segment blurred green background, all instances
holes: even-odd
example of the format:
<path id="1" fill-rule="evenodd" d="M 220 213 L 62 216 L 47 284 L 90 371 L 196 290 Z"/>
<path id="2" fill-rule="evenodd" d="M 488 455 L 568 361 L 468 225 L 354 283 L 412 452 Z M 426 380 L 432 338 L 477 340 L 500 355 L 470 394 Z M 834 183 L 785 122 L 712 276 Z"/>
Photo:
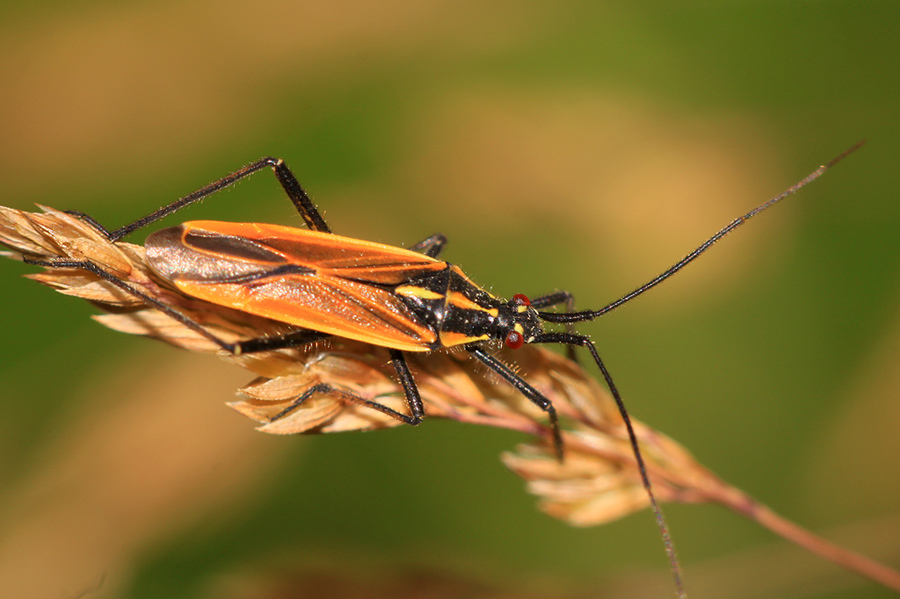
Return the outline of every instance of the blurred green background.
<path id="1" fill-rule="evenodd" d="M 285 158 L 339 233 L 399 245 L 442 231 L 451 240 L 444 256 L 501 297 L 570 289 L 582 307 L 599 307 L 657 274 L 727 222 L 785 188 L 863 137 L 869 145 L 796 197 L 753 221 L 666 285 L 582 329 L 594 337 L 633 415 L 682 442 L 715 472 L 799 524 L 893 565 L 900 566 L 900 368 L 900 265 L 898 7 L 896 2 L 690 2 L 668 7 L 649 2 L 267 2 L 80 2 L 0 4 L 0 204 L 29 210 L 36 203 L 88 212 L 111 228 L 123 224 L 266 154 Z M 538 512 L 523 486 L 496 458 L 523 438 L 516 434 L 433 421 L 415 429 L 288 439 L 266 436 L 223 404 L 249 376 L 218 361 L 105 330 L 87 317 L 96 310 L 19 277 L 35 269 L 4 260 L 0 385 L 0 596 L 7 597 L 243 597 L 289 597 L 405 595 L 464 596 L 673 596 L 659 537 L 647 512 L 595 529 L 573 529 Z M 675 505 L 666 509 L 693 597 L 888 597 L 892 594 L 784 543 L 753 523 L 716 507 Z M 300 223 L 272 177 L 262 173 L 181 217 Z"/>

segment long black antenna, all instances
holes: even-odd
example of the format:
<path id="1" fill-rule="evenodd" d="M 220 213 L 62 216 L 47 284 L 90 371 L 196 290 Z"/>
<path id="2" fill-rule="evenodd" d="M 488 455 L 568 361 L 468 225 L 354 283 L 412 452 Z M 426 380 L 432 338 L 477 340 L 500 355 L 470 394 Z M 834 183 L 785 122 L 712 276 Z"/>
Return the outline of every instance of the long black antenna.
<path id="1" fill-rule="evenodd" d="M 604 307 L 598 310 L 563 313 L 547 312 L 539 312 L 540 318 L 545 321 L 559 323 L 574 323 L 592 320 L 628 302 L 657 285 L 680 270 L 698 257 L 723 237 L 756 215 L 796 192 L 819 177 L 826 171 L 863 145 L 864 140 L 857 143 L 827 163 L 821 166 L 806 177 L 780 194 L 774 197 L 742 216 L 737 218 L 671 267 L 648 282 Z"/>

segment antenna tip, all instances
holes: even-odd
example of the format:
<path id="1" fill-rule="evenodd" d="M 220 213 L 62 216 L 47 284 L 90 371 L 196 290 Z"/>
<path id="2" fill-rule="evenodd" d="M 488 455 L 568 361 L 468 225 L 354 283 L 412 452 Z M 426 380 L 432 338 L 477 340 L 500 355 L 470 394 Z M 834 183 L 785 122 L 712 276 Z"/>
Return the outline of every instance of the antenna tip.
<path id="1" fill-rule="evenodd" d="M 863 139 L 858 142 L 827 163 L 824 166 L 824 168 L 829 168 L 860 148 L 867 142 Z"/>

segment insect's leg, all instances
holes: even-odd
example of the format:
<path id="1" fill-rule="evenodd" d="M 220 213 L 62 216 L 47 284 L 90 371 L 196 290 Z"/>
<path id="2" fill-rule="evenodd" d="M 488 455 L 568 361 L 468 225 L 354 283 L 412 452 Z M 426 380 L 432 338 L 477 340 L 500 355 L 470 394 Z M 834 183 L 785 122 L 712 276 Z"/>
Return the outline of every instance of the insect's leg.
<path id="1" fill-rule="evenodd" d="M 207 197 L 266 167 L 271 167 L 284 190 L 310 229 L 327 233 L 331 232 L 321 215 L 294 175 L 281 159 L 265 157 L 161 208 L 146 216 L 111 232 L 100 226 L 91 218 L 85 220 L 107 235 L 109 241 L 117 241 L 136 230 L 146 226 L 178 211 L 183 208 Z"/>
<path id="2" fill-rule="evenodd" d="M 574 297 L 570 292 L 562 290 L 532 299 L 530 303 L 531 307 L 538 310 L 544 308 L 561 304 L 564 304 L 563 313 L 569 313 L 574 312 Z M 574 362 L 578 363 L 574 345 L 566 345 L 566 351 L 567 357 Z M 566 323 L 565 328 L 568 333 L 574 333 L 574 325 L 571 323 Z"/>
<path id="3" fill-rule="evenodd" d="M 294 331 L 283 335 L 263 337 L 230 344 L 209 331 L 205 327 L 166 304 L 148 295 L 89 261 L 55 260 L 34 260 L 26 258 L 22 261 L 28 264 L 49 268 L 74 268 L 88 271 L 102 278 L 148 305 L 162 312 L 171 318 L 216 344 L 223 350 L 234 355 L 267 351 L 290 347 L 299 347 L 329 337 L 326 333 L 307 330 Z"/>
<path id="4" fill-rule="evenodd" d="M 216 344 L 222 349 L 231 353 L 235 353 L 235 344 L 228 343 L 207 330 L 200 324 L 167 305 L 141 291 L 115 276 L 107 272 L 92 262 L 88 261 L 58 260 L 34 260 L 26 258 L 23 262 L 29 264 L 50 268 L 74 268 L 88 271 L 102 278 L 129 294 L 139 299 L 148 305 L 164 313 L 178 322 Z"/>
<path id="5" fill-rule="evenodd" d="M 436 258 L 441 252 L 447 241 L 446 237 L 441 234 L 435 234 L 426 239 L 419 242 L 409 247 L 410 250 L 422 253 L 431 258 Z"/>
<path id="6" fill-rule="evenodd" d="M 421 418 L 417 421 L 413 422 L 408 416 L 380 403 L 364 398 L 346 390 L 341 389 L 328 383 L 319 383 L 308 389 L 302 394 L 291 402 L 291 404 L 279 413 L 271 418 L 269 422 L 274 422 L 283 418 L 298 408 L 311 397 L 317 393 L 328 394 L 332 395 L 351 403 L 359 404 L 378 411 L 407 424 L 418 424 Z"/>
<path id="7" fill-rule="evenodd" d="M 646 491 L 665 545 L 666 551 L 680 596 L 683 590 L 683 576 L 665 518 L 653 492 L 646 467 L 630 417 L 609 372 L 602 361 L 594 344 L 588 337 L 575 333 L 543 333 L 535 338 L 531 343 L 542 343 L 565 344 L 571 346 L 577 345 L 586 348 L 591 354 L 601 372 L 612 395 L 625 425 L 638 468 L 642 483 Z"/>
<path id="8" fill-rule="evenodd" d="M 339 388 L 327 383 L 320 383 L 308 389 L 288 406 L 269 421 L 277 421 L 299 407 L 313 395 L 317 393 L 333 394 L 347 401 L 363 405 L 381 412 L 409 425 L 418 425 L 424 417 L 424 407 L 417 388 L 402 351 L 397 350 L 391 350 L 391 359 L 404 390 L 411 415 L 404 414 L 382 404 L 366 399 L 348 391 Z"/>
<path id="9" fill-rule="evenodd" d="M 485 365 L 507 381 L 533 403 L 548 413 L 555 451 L 560 462 L 564 459 L 564 448 L 555 408 L 550 400 L 519 376 L 508 366 L 484 350 L 480 345 L 465 345 L 465 349 Z"/>
<path id="10" fill-rule="evenodd" d="M 309 228 L 315 231 L 331 233 L 330 229 L 317 208 L 292 172 L 282 160 L 269 157 L 257 162 L 267 161 L 271 162 L 276 176 L 284 190 L 291 200 Z"/>
<path id="11" fill-rule="evenodd" d="M 294 347 L 300 347 L 329 338 L 330 334 L 316 331 L 303 329 L 303 330 L 294 331 L 280 335 L 255 338 L 235 343 L 233 354 L 240 355 L 270 351 Z"/>
<path id="12" fill-rule="evenodd" d="M 417 386 L 410 370 L 403 352 L 392 348 L 390 352 L 391 359 L 405 393 L 410 412 L 410 418 L 403 415 L 401 419 L 408 424 L 415 426 L 421 422 L 425 414 L 422 400 Z"/>

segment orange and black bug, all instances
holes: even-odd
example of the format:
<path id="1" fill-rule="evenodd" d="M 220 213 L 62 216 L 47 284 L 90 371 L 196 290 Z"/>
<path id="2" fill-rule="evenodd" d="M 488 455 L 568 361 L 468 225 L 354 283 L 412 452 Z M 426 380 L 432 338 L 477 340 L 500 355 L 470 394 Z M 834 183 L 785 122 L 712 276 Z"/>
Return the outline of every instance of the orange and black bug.
<path id="1" fill-rule="evenodd" d="M 327 385 L 317 385 L 299 397 L 280 416 L 294 410 L 315 393 L 334 393 L 372 408 L 416 426 L 426 414 L 405 352 L 426 353 L 460 346 L 548 413 L 556 454 L 563 460 L 563 443 L 553 403 L 488 351 L 490 341 L 499 341 L 514 349 L 533 342 L 586 348 L 602 374 L 621 412 L 643 483 L 667 543 L 676 578 L 680 577 L 665 525 L 655 500 L 631 422 L 614 382 L 589 337 L 571 330 L 572 324 L 596 319 L 659 284 L 706 251 L 711 245 L 755 215 L 803 187 L 856 148 L 857 144 L 795 185 L 726 226 L 669 269 L 628 294 L 598 310 L 573 311 L 573 297 L 563 290 L 529 300 L 519 293 L 504 301 L 476 285 L 457 267 L 437 258 L 447 240 L 438 234 L 406 249 L 334 235 L 305 191 L 283 161 L 266 157 L 122 228 L 110 232 L 88 215 L 72 211 L 114 242 L 260 170 L 270 167 L 308 226 L 308 230 L 268 224 L 195 221 L 152 233 L 144 243 L 150 268 L 182 292 L 194 298 L 293 325 L 298 329 L 287 334 L 228 343 L 171 307 L 147 295 L 89 261 L 55 260 L 27 260 L 34 265 L 86 269 L 161 311 L 235 355 L 302 346 L 330 337 L 348 338 L 387 348 L 408 402 L 409 415 Z M 544 322 L 568 325 L 563 332 L 546 332 Z M 552 306 L 563 306 L 561 313 L 544 311 Z"/>

